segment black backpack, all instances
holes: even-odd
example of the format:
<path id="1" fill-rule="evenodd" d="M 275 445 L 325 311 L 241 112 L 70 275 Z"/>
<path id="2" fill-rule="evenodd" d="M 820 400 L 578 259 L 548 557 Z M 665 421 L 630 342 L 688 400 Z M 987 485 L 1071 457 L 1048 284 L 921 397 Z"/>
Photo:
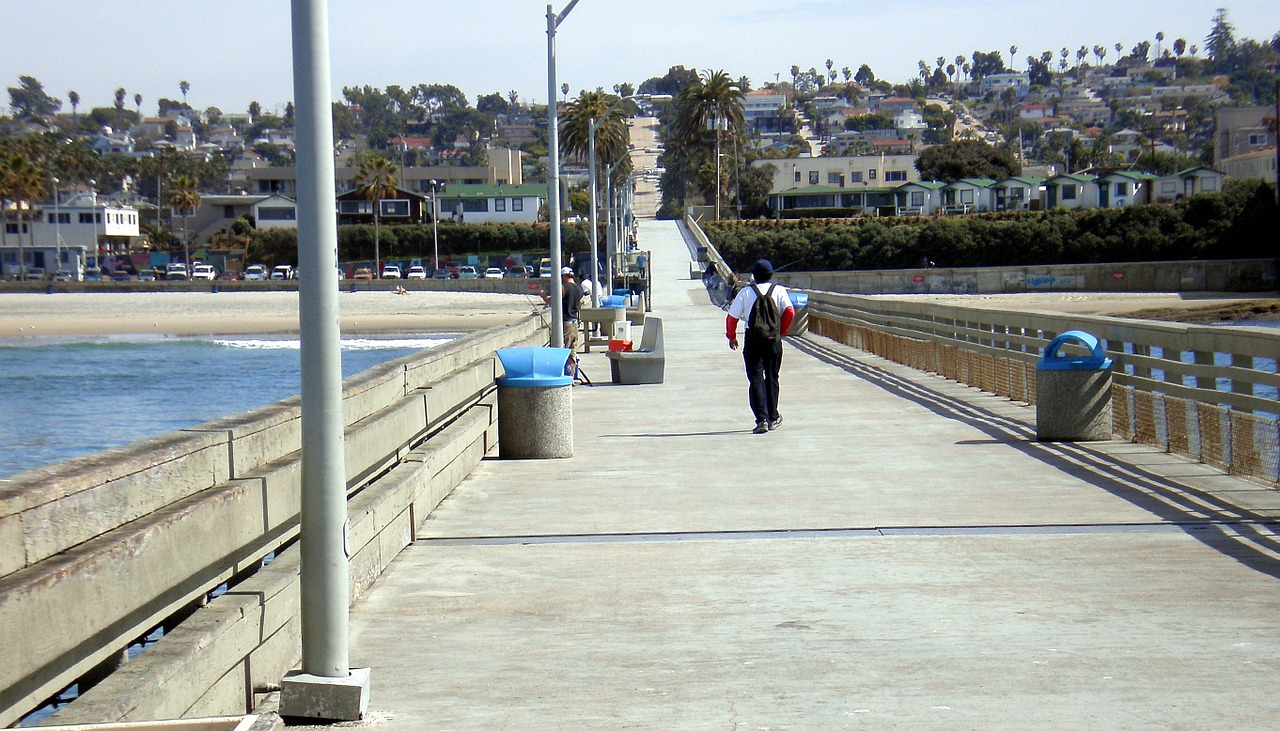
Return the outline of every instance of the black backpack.
<path id="1" fill-rule="evenodd" d="M 749 315 L 747 326 L 747 336 L 758 342 L 777 342 L 781 340 L 781 332 L 780 313 L 776 303 L 772 296 L 775 286 L 772 282 L 767 291 L 762 293 L 757 284 L 753 283 L 752 286 L 756 294 L 756 298 Z"/>

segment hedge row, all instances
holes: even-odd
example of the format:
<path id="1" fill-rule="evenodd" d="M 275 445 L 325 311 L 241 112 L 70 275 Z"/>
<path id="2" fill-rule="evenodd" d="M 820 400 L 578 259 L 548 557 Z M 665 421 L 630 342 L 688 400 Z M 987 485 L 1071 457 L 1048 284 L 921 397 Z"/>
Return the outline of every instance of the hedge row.
<path id="1" fill-rule="evenodd" d="M 515 253 L 545 254 L 550 248 L 550 227 L 548 223 L 525 224 L 464 224 L 449 222 L 438 225 L 439 251 L 442 260 L 472 255 L 488 256 Z M 433 228 L 429 225 L 381 225 L 378 229 L 378 247 L 381 259 L 431 258 L 434 251 Z M 293 229 L 267 229 L 254 232 L 250 250 L 250 259 L 266 263 L 297 263 L 297 231 Z M 343 261 L 373 260 L 375 228 L 371 225 L 340 226 L 338 233 L 339 258 Z M 587 224 L 564 224 L 562 228 L 562 249 L 566 258 L 575 252 L 589 250 Z M 603 243 L 605 233 L 602 226 L 598 240 Z"/>
<path id="2" fill-rule="evenodd" d="M 1268 257 L 1277 255 L 1276 234 L 1280 224 L 1273 187 L 1260 181 L 1231 181 L 1223 193 L 1199 195 L 1172 205 L 1144 205 L 1112 209 L 968 215 L 934 219 L 873 217 L 837 222 L 816 220 L 723 222 L 707 224 L 705 232 L 730 265 L 737 271 L 748 271 L 756 258 L 768 258 L 777 266 L 799 271 L 914 268 L 928 260 L 941 267 L 969 267 Z"/>

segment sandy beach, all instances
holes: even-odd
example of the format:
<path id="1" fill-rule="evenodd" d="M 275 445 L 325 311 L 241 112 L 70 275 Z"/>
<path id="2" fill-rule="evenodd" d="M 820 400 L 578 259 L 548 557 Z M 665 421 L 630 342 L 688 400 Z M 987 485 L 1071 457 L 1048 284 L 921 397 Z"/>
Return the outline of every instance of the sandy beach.
<path id="1" fill-rule="evenodd" d="M 298 294 L 294 292 L 136 292 L 124 293 L 0 294 L 0 338 L 24 338 L 53 336 L 143 334 L 176 335 L 287 334 L 298 332 Z M 1030 293 L 986 295 L 881 295 L 886 298 L 917 299 L 975 307 L 1131 317 L 1192 322 L 1280 320 L 1280 298 L 1276 294 L 1066 293 Z M 416 291 L 403 296 L 391 292 L 366 291 L 340 294 L 342 332 L 355 334 L 467 332 L 507 323 L 536 311 L 546 313 L 539 299 L 528 295 L 464 292 Z"/>
<path id="2" fill-rule="evenodd" d="M 0 293 L 0 338 L 20 338 L 75 335 L 155 334 L 172 335 L 297 334 L 299 295 L 295 292 L 171 292 L 139 293 Z M 366 291 L 340 294 L 342 332 L 357 334 L 467 332 L 512 322 L 537 310 L 546 312 L 539 299 L 527 295 L 463 292 L 416 291 L 403 296 L 392 292 Z"/>

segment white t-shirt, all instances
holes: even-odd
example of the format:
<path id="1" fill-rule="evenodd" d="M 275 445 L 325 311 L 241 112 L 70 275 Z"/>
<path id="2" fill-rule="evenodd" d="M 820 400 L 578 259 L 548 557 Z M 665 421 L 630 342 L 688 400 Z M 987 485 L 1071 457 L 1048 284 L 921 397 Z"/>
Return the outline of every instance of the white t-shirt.
<path id="1" fill-rule="evenodd" d="M 579 285 L 582 289 L 584 294 L 584 298 L 591 298 L 593 286 L 593 282 L 588 278 L 584 278 Z"/>
<path id="2" fill-rule="evenodd" d="M 749 317 L 757 298 L 754 286 L 749 285 L 742 288 L 729 307 L 728 314 L 736 319 L 745 323 Z M 773 287 L 773 298 L 780 314 L 792 306 L 786 287 L 776 283 Z M 769 292 L 770 283 L 757 284 L 762 294 Z"/>

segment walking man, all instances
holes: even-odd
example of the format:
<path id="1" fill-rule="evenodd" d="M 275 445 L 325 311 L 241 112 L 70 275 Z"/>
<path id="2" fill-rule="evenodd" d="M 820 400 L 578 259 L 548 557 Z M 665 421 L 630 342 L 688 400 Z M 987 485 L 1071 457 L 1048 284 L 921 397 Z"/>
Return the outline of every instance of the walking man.
<path id="1" fill-rule="evenodd" d="M 749 384 L 749 401 L 755 420 L 754 434 L 761 434 L 781 426 L 782 417 L 778 410 L 780 368 L 782 359 L 782 337 L 787 334 L 795 313 L 786 289 L 770 282 L 773 274 L 772 263 L 765 259 L 759 259 L 752 268 L 753 284 L 741 290 L 730 305 L 726 322 L 726 332 L 731 350 L 738 349 L 737 325 L 739 321 L 746 320 L 745 343 L 742 351 Z"/>
<path id="2" fill-rule="evenodd" d="M 581 303 L 583 298 L 583 289 L 574 281 L 573 270 L 569 267 L 563 267 L 561 271 L 562 289 L 562 296 L 563 334 L 564 347 L 576 352 L 580 340 L 579 335 L 579 320 Z M 547 293 L 543 291 L 539 293 L 548 306 L 553 306 Z"/>

